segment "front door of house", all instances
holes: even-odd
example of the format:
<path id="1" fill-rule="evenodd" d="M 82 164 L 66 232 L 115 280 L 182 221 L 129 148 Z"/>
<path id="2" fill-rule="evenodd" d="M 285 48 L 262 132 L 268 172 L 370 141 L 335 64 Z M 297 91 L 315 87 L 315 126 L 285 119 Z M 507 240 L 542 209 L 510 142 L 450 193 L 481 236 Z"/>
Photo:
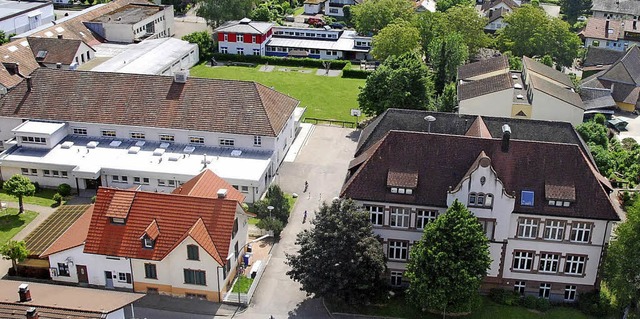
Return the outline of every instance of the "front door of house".
<path id="1" fill-rule="evenodd" d="M 113 276 L 111 271 L 105 271 L 105 287 L 108 288 L 114 288 L 113 281 Z"/>
<path id="2" fill-rule="evenodd" d="M 87 267 L 84 265 L 76 265 L 76 268 L 78 276 L 78 282 L 81 283 L 88 284 L 88 278 Z"/>

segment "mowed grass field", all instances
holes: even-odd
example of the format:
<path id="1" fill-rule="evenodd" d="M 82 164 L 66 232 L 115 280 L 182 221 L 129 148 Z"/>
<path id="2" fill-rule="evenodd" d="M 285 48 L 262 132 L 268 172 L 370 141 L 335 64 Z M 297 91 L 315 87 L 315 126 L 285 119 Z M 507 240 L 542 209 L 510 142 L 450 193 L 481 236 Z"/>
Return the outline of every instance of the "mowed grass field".
<path id="1" fill-rule="evenodd" d="M 318 76 L 315 69 L 306 69 L 313 71 L 309 73 L 303 73 L 295 71 L 285 72 L 275 70 L 271 72 L 260 72 L 259 67 L 239 67 L 235 66 L 211 67 L 202 64 L 194 67 L 190 70 L 190 76 L 209 78 L 255 81 L 269 87 L 272 87 L 278 91 L 300 100 L 300 106 L 308 108 L 304 117 L 314 117 L 318 118 L 348 121 L 355 121 L 354 117 L 350 116 L 350 109 L 358 108 L 357 97 L 360 91 L 360 87 L 364 86 L 365 80 L 361 79 L 346 79 L 339 77 Z M 292 68 L 276 66 L 276 68 Z"/>

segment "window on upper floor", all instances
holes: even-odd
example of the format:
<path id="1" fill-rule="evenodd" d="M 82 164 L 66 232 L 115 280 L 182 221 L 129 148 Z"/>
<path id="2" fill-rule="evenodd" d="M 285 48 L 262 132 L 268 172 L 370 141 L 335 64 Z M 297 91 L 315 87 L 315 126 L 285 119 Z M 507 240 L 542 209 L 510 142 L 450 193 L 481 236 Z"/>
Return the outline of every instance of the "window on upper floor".
<path id="1" fill-rule="evenodd" d="M 560 258 L 560 254 L 552 253 L 541 253 L 540 255 L 539 266 L 539 270 L 540 272 L 551 273 L 556 273 L 558 270 L 558 266 Z"/>
<path id="2" fill-rule="evenodd" d="M 232 239 L 235 238 L 236 234 L 237 234 L 239 226 L 238 224 L 238 220 L 237 217 L 234 221 L 232 233 Z"/>
<path id="3" fill-rule="evenodd" d="M 435 221 L 439 214 L 438 211 L 432 210 L 420 210 L 420 209 L 416 211 L 416 228 L 420 230 L 424 229 L 428 223 Z"/>
<path id="4" fill-rule="evenodd" d="M 116 131 L 114 130 L 102 130 L 101 133 L 102 136 L 105 137 L 115 137 L 116 135 Z"/>
<path id="5" fill-rule="evenodd" d="M 175 136 L 171 134 L 160 134 L 159 137 L 160 141 L 169 142 L 174 142 L 175 140 Z"/>
<path id="6" fill-rule="evenodd" d="M 585 265 L 586 261 L 586 256 L 580 255 L 567 255 L 565 263 L 565 267 L 564 272 L 565 274 L 576 275 L 580 275 L 584 274 Z"/>
<path id="7" fill-rule="evenodd" d="M 377 226 L 382 226 L 384 221 L 384 206 L 380 206 L 364 205 L 364 209 L 370 213 L 370 218 L 372 225 Z"/>
<path id="8" fill-rule="evenodd" d="M 139 132 L 131 132 L 130 135 L 131 138 L 134 139 L 145 139 L 145 133 Z"/>
<path id="9" fill-rule="evenodd" d="M 85 128 L 73 128 L 73 134 L 80 135 L 82 135 L 86 136 L 87 134 L 87 129 Z"/>
<path id="10" fill-rule="evenodd" d="M 532 191 L 522 191 L 521 194 L 521 206 L 534 206 L 534 192 Z"/>
<path id="11" fill-rule="evenodd" d="M 153 249 L 154 247 L 155 241 L 147 236 L 145 234 L 142 239 L 142 247 L 148 249 Z"/>
<path id="12" fill-rule="evenodd" d="M 491 194 L 479 193 L 473 192 L 469 194 L 468 207 L 488 207 L 488 208 L 492 207 L 493 201 L 493 195 Z"/>
<path id="13" fill-rule="evenodd" d="M 254 136 L 254 140 L 253 145 L 256 146 L 261 146 L 262 144 L 262 140 L 261 136 Z"/>
<path id="14" fill-rule="evenodd" d="M 187 259 L 190 260 L 199 260 L 199 247 L 196 245 L 187 245 Z"/>
<path id="15" fill-rule="evenodd" d="M 538 234 L 538 228 L 539 220 L 534 218 L 519 218 L 518 223 L 517 238 L 523 238 L 532 239 L 537 238 Z"/>
<path id="16" fill-rule="evenodd" d="M 569 201 L 555 200 L 549 200 L 549 206 L 562 207 L 570 207 L 570 203 Z"/>
<path id="17" fill-rule="evenodd" d="M 201 270 L 185 269 L 184 270 L 184 283 L 187 284 L 202 285 L 206 285 L 206 272 Z"/>
<path id="18" fill-rule="evenodd" d="M 478 219 L 478 220 L 482 227 L 488 240 L 494 240 L 495 225 L 496 223 L 495 219 Z"/>
<path id="19" fill-rule="evenodd" d="M 222 146 L 233 146 L 235 145 L 235 141 L 232 139 L 226 139 L 222 138 L 220 139 L 219 140 L 219 145 Z"/>
<path id="20" fill-rule="evenodd" d="M 407 260 L 408 256 L 408 242 L 406 241 L 389 240 L 388 245 L 389 245 L 388 250 L 388 256 L 389 260 L 403 260 L 401 261 Z"/>
<path id="21" fill-rule="evenodd" d="M 27 136 L 22 136 L 21 139 L 22 143 L 42 144 L 46 144 L 46 138 L 41 137 Z"/>
<path id="22" fill-rule="evenodd" d="M 146 263 L 145 265 L 144 263 L 145 271 L 145 278 L 152 279 L 157 279 L 157 275 L 156 266 L 155 264 Z"/>
<path id="23" fill-rule="evenodd" d="M 522 271 L 529 271 L 532 269 L 534 254 L 534 252 L 530 251 L 514 251 L 513 264 L 513 270 Z"/>
<path id="24" fill-rule="evenodd" d="M 571 228 L 570 238 L 571 242 L 586 243 L 590 242 L 591 236 L 591 230 L 594 224 L 585 222 L 573 222 Z"/>
<path id="25" fill-rule="evenodd" d="M 223 36 L 223 41 L 228 41 L 228 34 L 225 33 Z"/>
<path id="26" fill-rule="evenodd" d="M 391 187 L 390 190 L 391 193 L 396 194 L 403 194 L 412 195 L 413 193 L 413 189 L 411 188 L 392 187 Z"/>
<path id="27" fill-rule="evenodd" d="M 561 241 L 564 239 L 565 223 L 564 221 L 552 220 L 547 220 L 545 221 L 543 238 L 546 240 L 550 240 Z"/>
<path id="28" fill-rule="evenodd" d="M 189 139 L 189 143 L 194 144 L 204 144 L 205 142 L 205 141 L 204 137 L 192 136 L 190 136 Z"/>
<path id="29" fill-rule="evenodd" d="M 391 209 L 390 220 L 390 225 L 391 227 L 402 228 L 407 228 L 409 227 L 409 223 L 410 211 L 408 208 L 396 207 L 392 207 Z"/>

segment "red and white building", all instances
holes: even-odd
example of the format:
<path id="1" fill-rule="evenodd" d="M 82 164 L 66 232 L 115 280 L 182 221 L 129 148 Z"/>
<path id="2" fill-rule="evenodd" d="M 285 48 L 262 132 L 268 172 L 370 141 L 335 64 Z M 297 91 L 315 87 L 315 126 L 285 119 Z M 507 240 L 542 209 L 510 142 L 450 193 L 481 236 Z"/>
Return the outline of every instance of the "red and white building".
<path id="1" fill-rule="evenodd" d="M 256 55 L 265 55 L 266 43 L 270 40 L 273 33 L 272 29 L 273 23 L 253 21 L 247 18 L 237 21 L 231 21 L 221 26 L 215 30 L 219 44 L 219 52 L 225 54 Z"/>

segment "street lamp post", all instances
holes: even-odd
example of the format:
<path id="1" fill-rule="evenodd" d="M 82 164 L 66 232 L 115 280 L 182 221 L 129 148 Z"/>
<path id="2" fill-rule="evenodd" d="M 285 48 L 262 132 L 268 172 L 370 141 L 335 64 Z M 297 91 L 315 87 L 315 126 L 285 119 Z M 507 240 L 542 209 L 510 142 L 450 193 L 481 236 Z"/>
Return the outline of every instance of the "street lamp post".
<path id="1" fill-rule="evenodd" d="M 274 208 L 274 207 L 270 205 L 271 206 L 267 206 L 267 208 L 269 211 L 269 218 L 273 217 L 271 215 L 271 213 Z"/>
<path id="2" fill-rule="evenodd" d="M 431 123 L 437 120 L 436 119 L 434 116 L 430 115 L 426 116 L 424 118 L 428 123 L 428 133 L 430 133 L 431 129 Z"/>

